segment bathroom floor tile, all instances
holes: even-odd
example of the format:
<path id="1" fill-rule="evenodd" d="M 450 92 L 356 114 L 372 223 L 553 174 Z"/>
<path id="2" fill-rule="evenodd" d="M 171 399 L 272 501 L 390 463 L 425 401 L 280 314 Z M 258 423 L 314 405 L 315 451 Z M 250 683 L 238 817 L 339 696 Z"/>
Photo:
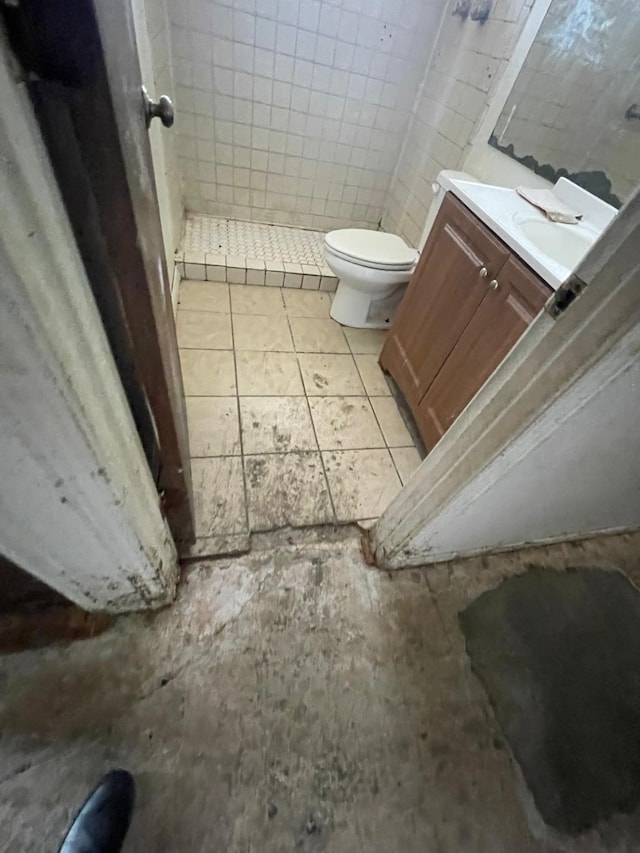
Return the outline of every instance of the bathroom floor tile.
<path id="1" fill-rule="evenodd" d="M 316 452 L 289 453 L 245 456 L 245 461 L 250 527 L 252 531 L 268 530 L 288 526 L 300 526 L 333 522 L 334 517 L 320 453 Z"/>
<path id="2" fill-rule="evenodd" d="M 266 315 L 253 315 L 233 314 L 233 323 L 234 345 L 236 350 L 265 351 L 271 351 L 286 352 L 294 349 L 288 322 L 286 316 Z"/>
<path id="3" fill-rule="evenodd" d="M 357 354 L 354 357 L 358 370 L 367 393 L 370 396 L 390 396 L 391 392 L 384 373 L 378 363 L 378 356 L 369 354 Z"/>
<path id="4" fill-rule="evenodd" d="M 230 396 L 236 394 L 236 387 L 233 351 L 192 349 L 181 349 L 180 356 L 185 396 Z"/>
<path id="5" fill-rule="evenodd" d="M 283 295 L 287 313 L 291 317 L 302 317 L 329 318 L 329 313 L 331 305 L 331 297 L 326 293 L 315 292 L 302 290 L 284 290 Z"/>
<path id="6" fill-rule="evenodd" d="M 379 355 L 386 333 L 384 330 L 367 329 L 358 329 L 345 327 L 344 332 L 349 344 L 352 353 L 357 354 L 372 354 Z"/>
<path id="7" fill-rule="evenodd" d="M 289 320 L 297 352 L 336 353 L 349 353 L 349 347 L 340 325 L 331 319 L 289 317 Z"/>
<path id="8" fill-rule="evenodd" d="M 318 449 L 306 397 L 280 397 L 240 397 L 240 404 L 243 450 L 245 454 L 279 453 Z"/>
<path id="9" fill-rule="evenodd" d="M 409 479 L 413 473 L 420 465 L 422 460 L 418 451 L 415 447 L 404 447 L 400 448 L 392 448 L 390 451 L 394 461 L 403 486 Z"/>
<path id="10" fill-rule="evenodd" d="M 388 449 L 326 451 L 322 453 L 330 489 L 338 521 L 351 521 L 376 518 L 384 511 L 400 489 L 401 483 Z"/>
<path id="11" fill-rule="evenodd" d="M 300 366 L 307 395 L 314 396 L 364 395 L 365 392 L 352 356 L 345 354 L 326 354 L 304 353 L 298 355 Z"/>
<path id="12" fill-rule="evenodd" d="M 194 495 L 196 537 L 207 537 L 242 533 L 247 531 L 246 510 L 242 458 L 235 456 L 211 458 L 194 458 L 191 463 Z"/>
<path id="13" fill-rule="evenodd" d="M 360 397 L 311 397 L 309 403 L 320 450 L 339 449 L 355 449 L 385 447 L 384 440 L 370 404 L 366 398 Z"/>
<path id="14" fill-rule="evenodd" d="M 263 286 L 240 285 L 234 286 L 230 286 L 231 309 L 233 314 L 260 315 L 284 315 L 285 311 L 281 290 L 277 289 L 269 289 Z"/>
<path id="15" fill-rule="evenodd" d="M 414 446 L 413 440 L 407 428 L 394 398 L 390 396 L 385 397 L 371 397 L 371 402 L 386 442 L 389 447 L 403 447 Z"/>
<path id="16" fill-rule="evenodd" d="M 228 284 L 218 283 L 184 280 L 180 283 L 178 303 L 181 310 L 204 311 L 227 314 L 230 312 L 229 289 Z"/>
<path id="17" fill-rule="evenodd" d="M 228 350 L 232 349 L 231 319 L 229 314 L 201 311 L 196 311 L 180 309 L 177 314 L 177 336 L 179 348 L 212 349 L 223 349 Z"/>
<path id="18" fill-rule="evenodd" d="M 189 546 L 188 552 L 183 556 L 207 558 L 222 555 L 228 556 L 229 555 L 247 553 L 250 549 L 251 545 L 250 536 L 248 532 L 242 533 L 198 538 Z"/>
<path id="19" fill-rule="evenodd" d="M 196 457 L 240 455 L 240 434 L 237 397 L 185 397 L 189 433 L 190 455 Z"/>
<path id="20" fill-rule="evenodd" d="M 238 391 L 241 396 L 293 396 L 304 395 L 303 387 L 296 354 L 288 352 L 250 352 L 246 351 L 235 353 L 238 382 Z"/>

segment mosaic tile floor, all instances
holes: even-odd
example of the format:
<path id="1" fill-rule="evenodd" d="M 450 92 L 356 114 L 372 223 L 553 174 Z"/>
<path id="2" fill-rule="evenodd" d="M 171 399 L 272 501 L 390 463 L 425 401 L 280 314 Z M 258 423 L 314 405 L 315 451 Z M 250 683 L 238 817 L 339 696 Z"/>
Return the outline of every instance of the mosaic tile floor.
<path id="1" fill-rule="evenodd" d="M 385 332 L 344 328 L 330 318 L 331 294 L 213 282 L 183 281 L 180 288 L 177 327 L 189 428 L 195 497 L 197 540 L 193 555 L 205 555 L 247 549 L 250 533 L 290 526 L 372 520 L 383 511 L 420 462 L 420 455 L 377 361 Z"/>
<path id="2" fill-rule="evenodd" d="M 185 279 L 329 291 L 336 291 L 337 279 L 325 262 L 323 245 L 324 233 L 274 225 L 216 218 L 204 215 L 189 214 L 186 219 L 182 251 L 176 261 L 182 265 L 181 274 Z"/>
<path id="3" fill-rule="evenodd" d="M 187 215 L 183 248 L 187 251 L 202 251 L 206 253 L 319 265 L 324 265 L 324 233 L 281 226 L 215 218 L 203 215 L 192 215 Z"/>

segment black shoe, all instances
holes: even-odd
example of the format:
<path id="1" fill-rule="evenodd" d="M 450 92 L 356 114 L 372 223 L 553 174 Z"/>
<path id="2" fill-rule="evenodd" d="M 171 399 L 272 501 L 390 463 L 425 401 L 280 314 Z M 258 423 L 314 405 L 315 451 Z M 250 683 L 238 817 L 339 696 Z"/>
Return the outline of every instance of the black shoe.
<path id="1" fill-rule="evenodd" d="M 129 826 L 135 798 L 135 785 L 132 775 L 127 771 L 119 769 L 108 772 L 87 799 L 76 817 L 59 849 L 58 853 L 120 853 Z"/>

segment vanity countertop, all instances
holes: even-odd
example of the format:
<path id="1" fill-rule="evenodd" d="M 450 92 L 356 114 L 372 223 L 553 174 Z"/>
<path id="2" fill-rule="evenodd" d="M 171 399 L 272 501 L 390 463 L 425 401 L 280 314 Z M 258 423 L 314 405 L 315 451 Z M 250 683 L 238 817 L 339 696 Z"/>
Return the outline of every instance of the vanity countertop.
<path id="1" fill-rule="evenodd" d="M 515 190 L 462 179 L 446 171 L 439 174 L 438 182 L 445 191 L 450 191 L 474 213 L 551 287 L 555 290 L 565 281 L 616 214 L 616 209 L 564 178 L 559 179 L 553 189 L 559 198 L 582 214 L 584 218 L 577 224 L 553 223 L 539 210 L 521 197 Z"/>

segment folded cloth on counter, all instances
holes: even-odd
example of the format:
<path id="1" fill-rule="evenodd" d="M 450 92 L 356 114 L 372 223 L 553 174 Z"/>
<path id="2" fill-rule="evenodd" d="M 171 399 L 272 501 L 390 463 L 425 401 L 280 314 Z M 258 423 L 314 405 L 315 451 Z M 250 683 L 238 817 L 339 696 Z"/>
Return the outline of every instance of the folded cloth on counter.
<path id="1" fill-rule="evenodd" d="M 517 187 L 516 192 L 527 201 L 542 211 L 550 221 L 571 224 L 576 224 L 582 219 L 582 215 L 559 199 L 552 190 L 546 189 L 534 189 L 523 187 Z"/>

